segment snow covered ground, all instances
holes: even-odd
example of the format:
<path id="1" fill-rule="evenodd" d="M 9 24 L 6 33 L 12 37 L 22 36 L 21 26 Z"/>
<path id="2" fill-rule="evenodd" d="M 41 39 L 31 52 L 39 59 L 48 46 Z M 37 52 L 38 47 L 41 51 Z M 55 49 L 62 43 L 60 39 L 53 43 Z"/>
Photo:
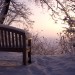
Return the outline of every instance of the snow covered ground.
<path id="1" fill-rule="evenodd" d="M 0 75 L 75 75 L 75 56 L 66 55 L 62 56 L 53 56 L 45 55 L 47 56 L 42 55 L 44 56 L 40 55 L 36 55 L 32 56 L 32 64 L 26 66 L 22 65 L 22 54 L 20 53 L 7 53 L 3 52 L 5 53 L 0 52 Z"/>

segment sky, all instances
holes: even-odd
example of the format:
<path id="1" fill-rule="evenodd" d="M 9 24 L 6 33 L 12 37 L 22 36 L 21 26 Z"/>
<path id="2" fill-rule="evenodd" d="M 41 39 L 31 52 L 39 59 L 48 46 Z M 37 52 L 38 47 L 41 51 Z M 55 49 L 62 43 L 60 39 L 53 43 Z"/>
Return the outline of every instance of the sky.
<path id="1" fill-rule="evenodd" d="M 31 19 L 35 21 L 35 23 L 34 23 L 32 31 L 36 33 L 38 33 L 42 36 L 49 37 L 47 38 L 51 37 L 49 38 L 55 38 L 56 37 L 57 38 L 58 37 L 57 33 L 60 33 L 63 29 L 63 25 L 64 27 L 63 23 L 62 25 L 60 21 L 57 25 L 55 22 L 51 17 L 49 14 L 48 9 L 45 8 L 44 10 L 41 6 L 34 4 L 36 3 L 30 2 L 30 4 L 29 5 L 33 14 L 31 17 Z"/>
<path id="2" fill-rule="evenodd" d="M 32 14 L 30 18 L 34 21 L 35 21 L 33 25 L 33 29 L 32 27 L 31 32 L 35 33 L 33 34 L 39 33 L 40 36 L 42 36 L 50 38 L 58 38 L 57 32 L 58 33 L 62 32 L 63 28 L 61 28 L 65 26 L 62 24 L 61 24 L 60 20 L 58 24 L 56 24 L 49 14 L 48 8 L 46 7 L 47 8 L 43 8 L 39 5 L 34 3 L 33 1 L 31 2 L 27 0 L 24 2 L 26 2 L 27 6 L 31 9 Z M 23 0 L 20 2 L 24 1 L 25 0 Z"/>

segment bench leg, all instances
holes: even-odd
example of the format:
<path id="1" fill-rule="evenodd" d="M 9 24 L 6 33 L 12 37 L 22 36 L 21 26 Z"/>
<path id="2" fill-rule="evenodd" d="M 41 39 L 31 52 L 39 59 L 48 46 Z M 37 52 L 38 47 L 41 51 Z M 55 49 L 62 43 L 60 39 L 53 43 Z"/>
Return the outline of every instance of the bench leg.
<path id="1" fill-rule="evenodd" d="M 23 52 L 23 65 L 27 65 L 26 59 L 27 60 L 26 56 L 26 52 Z"/>
<path id="2" fill-rule="evenodd" d="M 32 51 L 28 52 L 28 63 L 31 63 L 31 52 Z"/>

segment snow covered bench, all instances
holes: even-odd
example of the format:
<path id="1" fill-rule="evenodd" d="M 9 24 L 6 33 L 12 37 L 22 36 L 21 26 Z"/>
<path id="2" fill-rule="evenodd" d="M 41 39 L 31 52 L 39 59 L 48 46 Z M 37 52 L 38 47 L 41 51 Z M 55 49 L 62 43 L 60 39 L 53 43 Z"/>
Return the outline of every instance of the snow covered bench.
<path id="1" fill-rule="evenodd" d="M 27 41 L 26 35 L 24 30 L 20 29 L 10 26 L 4 25 L 0 25 L 0 51 L 11 52 L 23 52 L 23 65 L 26 65 L 27 63 L 31 63 L 31 39 L 28 39 Z M 27 49 L 28 47 L 28 51 Z"/>

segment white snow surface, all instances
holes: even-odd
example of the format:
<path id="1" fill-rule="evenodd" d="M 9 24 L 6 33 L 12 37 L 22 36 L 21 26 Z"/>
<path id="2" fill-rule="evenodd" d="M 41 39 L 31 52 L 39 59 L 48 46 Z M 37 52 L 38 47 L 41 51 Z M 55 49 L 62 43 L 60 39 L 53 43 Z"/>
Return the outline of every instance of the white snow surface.
<path id="1" fill-rule="evenodd" d="M 26 66 L 22 65 L 22 53 L 13 53 L 9 52 L 9 53 L 4 52 L 0 52 L 0 75 L 75 75 L 75 56 L 73 55 L 74 56 L 70 55 L 65 55 L 57 56 L 43 55 L 32 55 L 32 63 L 31 64 Z"/>

